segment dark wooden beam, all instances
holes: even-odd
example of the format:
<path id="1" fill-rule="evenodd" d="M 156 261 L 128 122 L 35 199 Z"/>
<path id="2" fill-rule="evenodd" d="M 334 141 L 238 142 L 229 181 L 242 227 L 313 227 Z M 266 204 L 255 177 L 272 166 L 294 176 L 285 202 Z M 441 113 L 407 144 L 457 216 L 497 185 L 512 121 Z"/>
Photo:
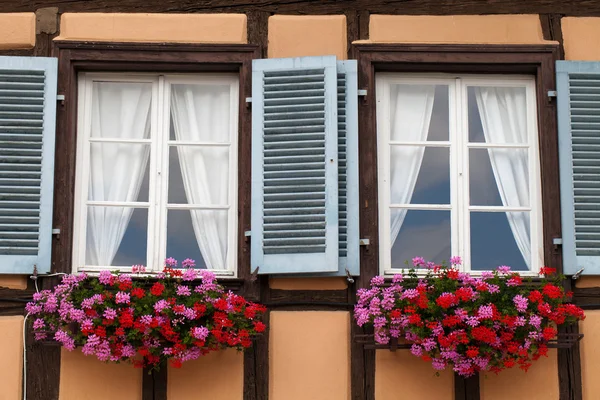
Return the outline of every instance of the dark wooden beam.
<path id="1" fill-rule="evenodd" d="M 580 353 L 580 346 L 577 341 L 572 348 L 558 348 L 558 358 L 559 396 L 559 400 L 582 400 L 582 375 Z M 559 328 L 559 334 L 579 334 L 579 323 L 565 327 Z M 565 290 L 569 291 L 574 289 L 574 281 L 567 279 L 564 283 Z"/>
<path id="2" fill-rule="evenodd" d="M 243 13 L 251 11 L 260 11 L 283 14 L 343 14 L 349 10 L 367 10 L 372 13 L 385 14 L 426 15 L 479 14 L 545 14 L 554 13 L 579 16 L 588 15 L 600 15 L 600 2 L 593 0 L 463 0 L 417 0 L 413 1 L 397 0 L 284 0 L 277 1 L 265 0 L 176 0 L 100 0 L 96 1 L 82 0 L 74 0 L 58 2 L 54 0 L 3 0 L 0 5 L 0 12 L 30 12 L 42 7 L 58 6 L 59 12 L 143 12 L 182 13 Z"/>
<path id="3" fill-rule="evenodd" d="M 167 381 L 168 371 L 167 364 L 164 364 L 159 371 L 149 371 L 146 367 L 143 371 L 142 388 L 142 400 L 167 400 Z"/>
<path id="4" fill-rule="evenodd" d="M 459 375 L 456 372 L 454 375 L 454 390 L 455 394 L 454 399 L 457 400 L 480 400 L 480 378 L 479 374 L 466 378 Z"/>
<path id="5" fill-rule="evenodd" d="M 543 37 L 546 40 L 553 40 L 559 42 L 559 50 L 558 59 L 564 59 L 564 43 L 563 39 L 561 21 L 562 15 L 558 14 L 540 14 L 540 21 L 542 29 Z"/>

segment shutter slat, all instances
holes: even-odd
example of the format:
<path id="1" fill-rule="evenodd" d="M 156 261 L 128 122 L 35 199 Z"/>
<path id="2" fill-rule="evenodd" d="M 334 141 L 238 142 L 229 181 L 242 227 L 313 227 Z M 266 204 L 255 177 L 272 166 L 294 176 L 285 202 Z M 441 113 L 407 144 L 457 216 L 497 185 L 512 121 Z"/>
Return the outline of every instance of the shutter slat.
<path id="1" fill-rule="evenodd" d="M 558 61 L 557 66 L 557 77 L 561 195 L 564 270 L 566 274 L 573 274 L 584 266 L 584 274 L 600 274 L 600 63 Z"/>
<path id="2" fill-rule="evenodd" d="M 259 273 L 337 272 L 337 167 L 335 90 L 336 74 L 335 57 L 308 57 L 296 59 L 253 60 L 253 64 L 252 217 L 252 270 L 260 266 Z"/>
<path id="3" fill-rule="evenodd" d="M 56 106 L 56 82 L 57 60 L 51 58 L 33 57 L 0 57 L 0 272 L 17 273 L 32 273 L 35 265 L 39 274 L 50 271 L 51 220 L 52 214 L 55 110 Z"/>

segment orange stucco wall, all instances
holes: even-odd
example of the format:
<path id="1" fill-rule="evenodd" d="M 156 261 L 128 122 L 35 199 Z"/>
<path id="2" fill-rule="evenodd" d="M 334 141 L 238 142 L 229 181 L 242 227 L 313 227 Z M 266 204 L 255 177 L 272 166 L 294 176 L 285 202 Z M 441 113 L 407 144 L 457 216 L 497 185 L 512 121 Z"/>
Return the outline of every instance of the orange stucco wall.
<path id="1" fill-rule="evenodd" d="M 141 400 L 142 370 L 133 368 L 130 364 L 111 364 L 99 362 L 94 356 L 86 356 L 78 350 L 70 352 L 63 349 L 61 356 L 60 387 L 59 394 L 59 400 Z"/>
<path id="2" fill-rule="evenodd" d="M 377 15 L 371 15 L 370 20 L 369 31 L 370 35 L 369 40 L 375 42 L 434 43 L 494 43 L 498 44 L 517 43 L 540 43 L 544 42 L 540 23 L 538 15 L 492 15 L 478 16 L 470 15 L 436 16 Z"/>
<path id="3" fill-rule="evenodd" d="M 600 362 L 600 310 L 588 310 L 586 313 L 586 319 L 580 323 L 580 332 L 585 335 L 580 345 L 580 352 L 582 372 L 583 400 L 596 400 L 600 395 Z"/>
<path id="4" fill-rule="evenodd" d="M 64 13 L 61 18 L 61 32 L 57 40 L 85 40 L 125 42 L 170 42 L 211 43 L 247 43 L 247 17 L 243 14 L 147 14 L 143 13 L 135 14 L 111 13 Z"/>
<path id="5" fill-rule="evenodd" d="M 0 275 L 0 287 L 3 287 L 13 289 L 27 289 L 27 276 L 23 275 Z"/>
<path id="6" fill-rule="evenodd" d="M 269 400 L 348 400 L 350 393 L 350 335 L 349 330 L 350 316 L 349 312 L 335 312 L 313 311 L 300 312 L 286 311 L 273 311 L 270 316 L 269 359 Z"/>
<path id="7" fill-rule="evenodd" d="M 328 55 L 336 55 L 338 59 L 347 59 L 347 38 L 346 19 L 345 15 L 307 16 L 274 15 L 270 17 L 268 23 L 268 58 Z"/>
<path id="8" fill-rule="evenodd" d="M 437 376 L 430 363 L 425 362 L 414 356 L 408 350 L 400 350 L 393 352 L 386 350 L 378 350 L 376 354 L 375 379 L 375 399 L 380 400 L 416 399 L 453 400 L 454 391 L 453 380 L 453 374 L 450 370 L 443 371 Z M 402 397 L 398 396 L 401 390 Z"/>
<path id="9" fill-rule="evenodd" d="M 5 316 L 0 318 L 0 400 L 17 400 L 21 399 L 22 387 L 23 347 L 23 322 L 24 318 L 21 316 Z"/>
<path id="10" fill-rule="evenodd" d="M 600 49 L 597 44 L 600 39 L 600 17 L 563 17 L 561 20 L 563 37 L 565 52 L 565 59 L 570 60 L 596 61 L 600 60 Z"/>
<path id="11" fill-rule="evenodd" d="M 212 353 L 193 361 L 188 362 L 180 369 L 169 368 L 167 395 L 168 400 L 208 399 L 213 400 L 243 400 L 243 354 L 233 349 Z"/>
<path id="12" fill-rule="evenodd" d="M 15 49 L 32 48 L 35 44 L 36 27 L 35 26 L 36 18 L 34 13 L 0 13 L 0 50 L 11 49 Z"/>
<path id="13" fill-rule="evenodd" d="M 557 354 L 556 350 L 550 350 L 547 357 L 543 357 L 533 363 L 532 367 L 526 372 L 516 368 L 503 371 L 497 375 L 492 374 L 482 375 L 480 381 L 481 400 L 550 400 L 559 399 L 559 387 L 557 367 Z"/>

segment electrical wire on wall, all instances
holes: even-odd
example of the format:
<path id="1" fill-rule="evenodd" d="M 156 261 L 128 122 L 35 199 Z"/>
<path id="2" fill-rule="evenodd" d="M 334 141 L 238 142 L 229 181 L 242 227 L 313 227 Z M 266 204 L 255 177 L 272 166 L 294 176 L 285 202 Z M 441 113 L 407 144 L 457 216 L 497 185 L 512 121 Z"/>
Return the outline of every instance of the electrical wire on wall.
<path id="1" fill-rule="evenodd" d="M 26 340 L 27 324 L 27 320 L 30 314 L 27 313 L 24 318 L 23 325 L 23 394 L 22 399 L 27 400 L 27 362 L 26 353 L 27 345 Z M 64 273 L 58 273 L 43 275 L 37 275 L 34 268 L 34 275 L 29 276 L 34 282 L 35 288 L 37 293 L 39 293 L 39 289 L 37 281 L 40 278 L 59 276 L 68 274 Z"/>

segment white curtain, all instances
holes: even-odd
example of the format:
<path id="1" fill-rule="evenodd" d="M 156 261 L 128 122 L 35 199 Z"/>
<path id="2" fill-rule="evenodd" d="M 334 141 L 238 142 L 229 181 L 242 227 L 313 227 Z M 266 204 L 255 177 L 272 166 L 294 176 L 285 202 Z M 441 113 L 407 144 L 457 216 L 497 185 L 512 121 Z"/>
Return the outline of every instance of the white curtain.
<path id="1" fill-rule="evenodd" d="M 124 83 L 105 82 L 93 84 L 91 134 L 91 138 L 120 139 L 141 139 L 150 137 L 150 108 L 152 93 L 150 84 L 140 83 Z M 89 200 L 98 201 L 108 201 L 131 202 L 137 200 L 149 156 L 150 147 L 146 145 L 123 143 L 96 143 L 92 142 L 90 156 Z M 122 207 L 109 207 L 89 206 L 88 211 L 87 264 L 101 266 L 111 266 L 130 220 L 133 209 Z"/>
<path id="2" fill-rule="evenodd" d="M 230 94 L 228 85 L 188 85 L 178 84 L 172 86 L 171 109 L 176 141 L 226 143 L 230 141 Z M 227 146 L 177 146 L 184 187 L 188 203 L 198 205 L 225 205 L 229 203 L 228 187 L 229 183 L 229 151 Z M 194 232 L 198 246 L 208 269 L 222 270 L 226 269 L 227 251 L 227 234 L 228 212 L 224 210 L 190 210 Z"/>
<path id="3" fill-rule="evenodd" d="M 528 144 L 527 135 L 526 91 L 522 88 L 498 87 L 475 87 L 476 99 L 483 128 L 486 143 L 503 144 Z M 529 206 L 528 163 L 528 153 L 526 149 L 506 149 L 490 148 L 488 151 L 495 179 L 503 206 L 514 207 Z M 517 245 L 529 269 L 531 254 L 530 221 L 530 212 L 507 212 L 506 214 Z"/>
<path id="4" fill-rule="evenodd" d="M 408 85 L 392 85 L 391 90 L 390 113 L 390 141 L 427 141 L 432 112 L 435 91 L 435 87 L 431 85 L 426 86 Z M 407 204 L 411 200 L 424 155 L 425 147 L 421 146 L 407 146 L 395 145 L 390 147 L 390 203 Z M 406 209 L 391 208 L 391 247 L 395 242 L 407 213 Z"/>

